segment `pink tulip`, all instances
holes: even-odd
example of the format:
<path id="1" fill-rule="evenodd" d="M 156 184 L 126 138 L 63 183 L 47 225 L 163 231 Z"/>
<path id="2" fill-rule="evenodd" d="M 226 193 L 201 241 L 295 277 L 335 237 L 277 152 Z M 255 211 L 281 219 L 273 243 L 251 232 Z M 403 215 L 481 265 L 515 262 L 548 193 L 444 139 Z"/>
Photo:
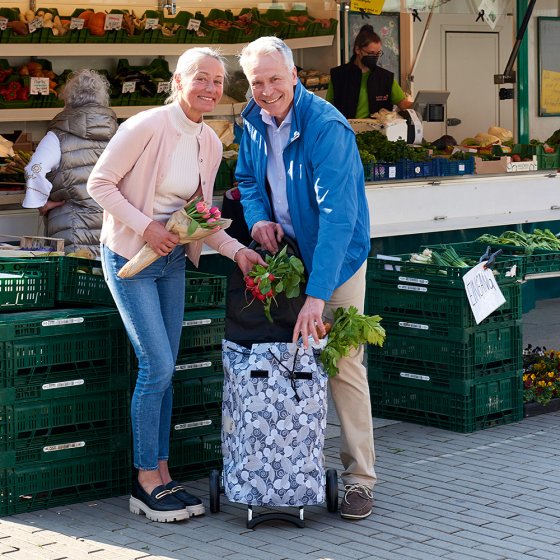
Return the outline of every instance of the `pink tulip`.
<path id="1" fill-rule="evenodd" d="M 207 223 L 214 223 L 218 221 L 214 218 L 211 218 L 207 220 Z"/>
<path id="2" fill-rule="evenodd" d="M 201 201 L 196 204 L 195 207 L 198 212 L 202 214 L 203 213 L 207 212 L 207 207 L 205 203 Z"/>
<path id="3" fill-rule="evenodd" d="M 212 217 L 212 214 L 211 214 L 207 212 L 202 215 L 202 218 L 207 219 Z"/>
<path id="4" fill-rule="evenodd" d="M 219 208 L 215 206 L 210 208 L 210 212 L 213 213 L 219 212 Z"/>
<path id="5" fill-rule="evenodd" d="M 219 219 L 221 218 L 221 213 L 222 212 L 218 211 L 214 213 L 214 218 Z"/>

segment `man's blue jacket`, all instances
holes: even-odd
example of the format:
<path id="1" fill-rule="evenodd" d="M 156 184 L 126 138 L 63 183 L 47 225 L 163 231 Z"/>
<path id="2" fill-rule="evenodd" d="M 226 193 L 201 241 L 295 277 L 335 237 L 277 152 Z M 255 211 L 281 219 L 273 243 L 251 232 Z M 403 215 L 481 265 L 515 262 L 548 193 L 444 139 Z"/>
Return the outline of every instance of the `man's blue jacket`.
<path id="1" fill-rule="evenodd" d="M 295 91 L 290 139 L 283 155 L 286 172 L 287 198 L 296 239 L 309 276 L 306 294 L 328 301 L 333 291 L 351 277 L 366 260 L 370 246 L 369 212 L 365 192 L 363 165 L 360 159 L 353 130 L 341 113 L 330 104 L 304 88 L 298 79 Z M 262 120 L 259 106 L 252 99 L 242 114 L 246 122 L 241 141 L 236 171 L 246 221 L 250 231 L 256 222 L 263 220 L 274 221 L 266 186 L 267 151 L 266 144 L 266 126 Z"/>

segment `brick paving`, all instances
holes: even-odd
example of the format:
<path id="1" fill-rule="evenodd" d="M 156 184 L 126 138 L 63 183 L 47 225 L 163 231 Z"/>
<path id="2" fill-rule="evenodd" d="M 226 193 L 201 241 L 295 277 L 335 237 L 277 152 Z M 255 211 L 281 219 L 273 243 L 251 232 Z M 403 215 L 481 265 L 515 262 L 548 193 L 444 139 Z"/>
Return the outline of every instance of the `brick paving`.
<path id="1" fill-rule="evenodd" d="M 560 557 L 560 413 L 551 413 L 471 434 L 462 434 L 401 422 L 375 428 L 378 482 L 375 491 L 375 510 L 368 519 L 357 522 L 346 521 L 322 507 L 306 508 L 306 527 L 302 530 L 288 523 L 270 522 L 250 531 L 246 527 L 246 510 L 244 506 L 230 503 L 222 496 L 222 511 L 174 524 L 155 523 L 129 513 L 127 496 L 0 518 L 0 555 L 7 560 L 136 560 L 216 560 L 431 560 L 439 558 L 450 560 L 555 560 Z M 341 470 L 337 455 L 338 439 L 335 426 L 331 426 L 326 444 L 327 465 Z M 206 479 L 188 483 L 188 487 L 208 501 L 208 487 Z"/>

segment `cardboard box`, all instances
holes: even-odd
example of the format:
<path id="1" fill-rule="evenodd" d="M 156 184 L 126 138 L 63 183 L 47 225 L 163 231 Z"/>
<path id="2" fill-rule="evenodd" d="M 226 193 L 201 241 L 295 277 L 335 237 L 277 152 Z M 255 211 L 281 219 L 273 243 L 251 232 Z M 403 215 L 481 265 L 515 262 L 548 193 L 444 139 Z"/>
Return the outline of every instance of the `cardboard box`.
<path id="1" fill-rule="evenodd" d="M 14 142 L 13 147 L 14 151 L 20 150 L 29 152 L 33 151 L 34 147 L 32 137 L 30 133 L 21 132 Z"/>
<path id="2" fill-rule="evenodd" d="M 479 157 L 475 156 L 475 174 L 499 174 L 515 172 L 530 171 L 535 171 L 538 169 L 537 162 L 537 156 L 533 156 L 532 161 L 526 161 L 514 162 L 510 156 L 502 156 L 500 159 L 487 161 L 483 160 Z"/>

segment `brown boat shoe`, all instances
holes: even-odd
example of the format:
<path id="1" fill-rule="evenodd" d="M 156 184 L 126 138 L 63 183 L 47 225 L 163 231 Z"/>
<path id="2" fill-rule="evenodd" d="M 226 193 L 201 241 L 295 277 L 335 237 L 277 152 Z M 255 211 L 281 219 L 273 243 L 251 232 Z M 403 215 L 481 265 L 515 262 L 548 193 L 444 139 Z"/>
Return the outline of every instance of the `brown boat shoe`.
<path id="1" fill-rule="evenodd" d="M 349 484 L 345 486 L 345 493 L 342 500 L 340 513 L 342 518 L 357 520 L 366 518 L 372 513 L 373 505 L 373 490 L 361 484 Z"/>

